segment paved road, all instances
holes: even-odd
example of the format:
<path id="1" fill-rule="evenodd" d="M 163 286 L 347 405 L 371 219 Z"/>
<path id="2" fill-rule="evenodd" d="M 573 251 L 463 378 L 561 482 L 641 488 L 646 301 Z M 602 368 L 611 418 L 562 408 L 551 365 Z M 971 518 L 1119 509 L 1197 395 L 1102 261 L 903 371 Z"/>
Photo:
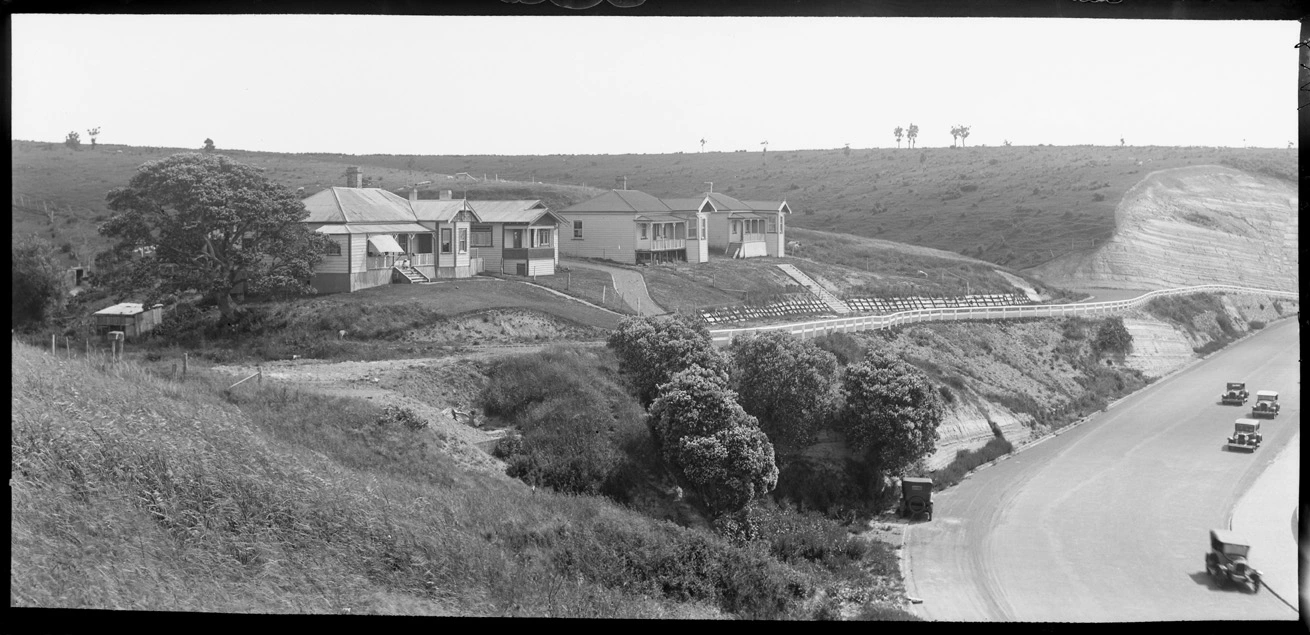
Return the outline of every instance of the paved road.
<path id="1" fill-rule="evenodd" d="M 1232 530 L 1253 542 L 1252 563 L 1257 562 L 1267 589 L 1294 606 L 1298 603 L 1298 567 L 1297 516 L 1299 480 L 1299 434 L 1277 456 L 1235 507 L 1231 523 Z"/>
<path id="2" fill-rule="evenodd" d="M 603 271 L 610 274 L 615 288 L 627 304 L 644 316 L 664 314 L 666 312 L 657 305 L 649 295 L 644 279 L 640 272 L 626 268 L 600 264 L 589 261 L 561 258 L 561 264 L 571 267 L 585 268 Z"/>
<path id="3" fill-rule="evenodd" d="M 913 524 L 906 543 L 908 594 L 925 599 L 919 614 L 934 620 L 1091 622 L 1180 620 L 1297 619 L 1297 615 L 1270 593 L 1251 595 L 1213 585 L 1203 569 L 1209 529 L 1228 527 L 1230 511 L 1264 471 L 1275 454 L 1295 440 L 1299 432 L 1299 324 L 1288 319 L 1126 399 L 1093 420 L 985 470 L 938 496 L 933 521 Z M 1225 382 L 1240 379 L 1257 389 L 1278 389 L 1283 397 L 1283 413 L 1263 426 L 1265 445 L 1253 454 L 1227 452 L 1222 448 L 1236 418 L 1248 415 L 1250 409 L 1218 406 L 1217 395 Z M 1281 550 L 1275 546 L 1256 545 L 1251 563 L 1260 569 Z"/>

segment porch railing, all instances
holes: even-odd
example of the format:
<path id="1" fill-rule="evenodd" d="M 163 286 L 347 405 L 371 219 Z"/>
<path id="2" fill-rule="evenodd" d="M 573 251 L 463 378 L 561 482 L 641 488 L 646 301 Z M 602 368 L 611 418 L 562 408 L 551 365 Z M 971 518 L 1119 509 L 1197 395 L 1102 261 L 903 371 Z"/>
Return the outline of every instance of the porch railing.
<path id="1" fill-rule="evenodd" d="M 637 243 L 637 249 L 655 251 L 681 249 L 685 248 L 686 244 L 686 239 L 649 239 L 647 240 L 642 240 Z"/>

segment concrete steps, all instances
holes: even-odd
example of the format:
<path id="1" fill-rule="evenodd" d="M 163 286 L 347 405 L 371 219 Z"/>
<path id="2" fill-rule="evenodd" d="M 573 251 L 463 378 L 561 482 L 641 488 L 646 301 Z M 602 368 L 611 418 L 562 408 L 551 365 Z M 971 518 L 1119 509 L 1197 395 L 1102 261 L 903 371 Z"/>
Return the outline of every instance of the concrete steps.
<path id="1" fill-rule="evenodd" d="M 792 265 L 788 264 L 780 264 L 776 266 L 816 296 L 828 306 L 837 314 L 848 314 L 852 312 L 851 308 L 843 301 L 825 289 L 815 281 Z"/>

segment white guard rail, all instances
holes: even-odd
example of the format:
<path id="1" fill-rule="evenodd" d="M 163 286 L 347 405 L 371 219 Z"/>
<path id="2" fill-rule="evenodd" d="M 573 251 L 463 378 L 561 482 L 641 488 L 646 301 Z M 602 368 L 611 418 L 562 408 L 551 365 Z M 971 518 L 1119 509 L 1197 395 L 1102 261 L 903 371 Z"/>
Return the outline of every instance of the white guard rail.
<path id="1" fill-rule="evenodd" d="M 715 344 L 726 345 L 736 336 L 772 331 L 782 331 L 807 339 L 833 333 L 883 329 L 898 325 L 932 321 L 1036 318 L 1110 314 L 1142 305 L 1157 297 L 1216 291 L 1285 297 L 1299 300 L 1299 292 L 1251 288 L 1229 285 L 1200 285 L 1196 286 L 1151 291 L 1132 299 L 1104 302 L 1051 305 L 1020 305 L 996 307 L 949 307 L 912 310 L 883 315 L 838 318 L 796 323 L 729 329 L 712 329 L 710 334 Z"/>

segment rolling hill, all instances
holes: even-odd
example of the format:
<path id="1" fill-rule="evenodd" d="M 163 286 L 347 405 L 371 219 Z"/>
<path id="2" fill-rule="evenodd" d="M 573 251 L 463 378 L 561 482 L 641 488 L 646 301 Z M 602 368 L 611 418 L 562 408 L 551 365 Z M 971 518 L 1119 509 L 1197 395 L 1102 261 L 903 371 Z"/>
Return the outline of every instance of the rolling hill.
<path id="1" fill-rule="evenodd" d="M 1273 180 L 1294 183 L 1297 170 L 1295 150 L 1182 147 L 1019 146 L 959 148 L 810 150 L 762 153 L 738 152 L 650 155 L 443 156 L 288 154 L 219 149 L 223 153 L 261 168 L 274 181 L 310 192 L 344 182 L 345 167 L 358 164 L 374 184 L 391 190 L 428 180 L 425 190 L 451 189 L 470 198 L 539 197 L 557 209 L 621 184 L 658 196 L 694 196 L 709 188 L 739 197 L 787 200 L 795 211 L 792 227 L 851 234 L 955 252 L 1016 269 L 1036 266 L 1067 254 L 1087 252 L 1114 235 L 1116 205 L 1146 174 L 1168 168 L 1219 164 Z M 108 214 L 104 201 L 108 190 L 125 184 L 139 164 L 189 149 L 100 145 L 94 150 L 72 151 L 57 143 L 12 141 L 12 229 L 14 235 L 35 233 L 63 245 L 73 261 L 104 248 L 94 226 Z M 56 209 L 53 224 L 47 211 Z"/>

